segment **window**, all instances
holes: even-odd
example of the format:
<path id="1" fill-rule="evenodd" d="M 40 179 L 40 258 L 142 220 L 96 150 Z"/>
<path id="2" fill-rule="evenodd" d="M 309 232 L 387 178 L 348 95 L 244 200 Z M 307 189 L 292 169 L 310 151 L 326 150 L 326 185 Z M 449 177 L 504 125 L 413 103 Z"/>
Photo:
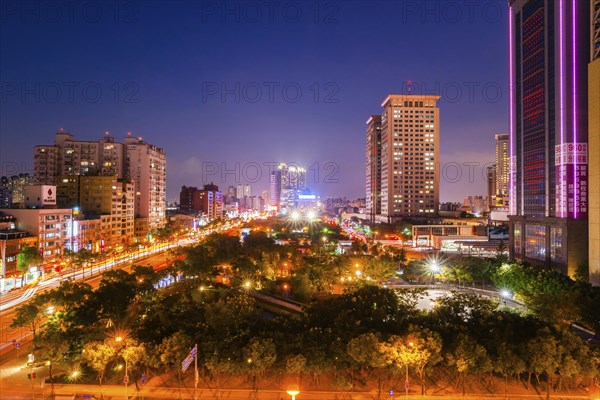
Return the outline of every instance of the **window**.
<path id="1" fill-rule="evenodd" d="M 546 254 L 545 240 L 546 236 L 546 227 L 539 225 L 526 225 L 525 246 L 525 253 L 526 257 L 541 260 L 545 260 Z"/>

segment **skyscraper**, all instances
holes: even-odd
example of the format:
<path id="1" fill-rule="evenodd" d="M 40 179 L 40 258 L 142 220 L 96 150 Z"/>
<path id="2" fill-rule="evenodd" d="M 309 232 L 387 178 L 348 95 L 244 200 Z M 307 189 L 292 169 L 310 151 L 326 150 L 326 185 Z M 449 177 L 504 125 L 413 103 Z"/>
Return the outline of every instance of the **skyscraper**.
<path id="1" fill-rule="evenodd" d="M 381 115 L 372 115 L 366 122 L 367 126 L 366 139 L 367 144 L 366 149 L 366 213 L 370 221 L 374 221 L 376 215 L 381 213 Z"/>
<path id="2" fill-rule="evenodd" d="M 381 149 L 367 148 L 370 181 L 373 180 L 372 171 L 377 172 L 377 165 L 373 166 L 373 155 L 381 154 L 381 176 L 380 181 L 381 209 L 374 219 L 384 222 L 395 222 L 403 217 L 432 216 L 437 213 L 439 201 L 439 170 L 440 166 L 439 151 L 440 136 L 439 132 L 439 110 L 437 103 L 440 97 L 435 95 L 423 95 L 401 94 L 399 95 L 390 95 L 382 102 L 383 111 L 381 115 Z M 378 128 L 376 120 L 370 119 L 368 130 Z M 374 146 L 376 140 L 367 140 L 367 146 Z M 377 207 L 377 203 L 372 201 L 371 205 Z M 373 183 L 369 189 L 372 193 Z"/>
<path id="3" fill-rule="evenodd" d="M 591 4 L 591 62 L 588 67 L 589 97 L 589 209 L 589 271 L 590 283 L 596 286 L 600 286 L 600 0 L 593 0 Z"/>
<path id="4" fill-rule="evenodd" d="M 495 196 L 496 196 L 508 199 L 508 192 L 509 176 L 510 172 L 509 167 L 509 134 L 495 134 L 495 141 Z"/>
<path id="5" fill-rule="evenodd" d="M 280 207 L 281 203 L 282 178 L 281 170 L 275 169 L 277 170 L 272 171 L 270 175 L 270 205 L 276 207 Z"/>
<path id="6" fill-rule="evenodd" d="M 588 131 L 587 108 L 587 65 L 589 61 L 590 31 L 589 19 L 590 8 L 588 2 L 560 0 L 510 0 L 509 35 L 510 51 L 510 161 L 509 206 L 510 252 L 512 257 L 555 268 L 571 275 L 588 259 L 587 240 L 587 151 Z"/>

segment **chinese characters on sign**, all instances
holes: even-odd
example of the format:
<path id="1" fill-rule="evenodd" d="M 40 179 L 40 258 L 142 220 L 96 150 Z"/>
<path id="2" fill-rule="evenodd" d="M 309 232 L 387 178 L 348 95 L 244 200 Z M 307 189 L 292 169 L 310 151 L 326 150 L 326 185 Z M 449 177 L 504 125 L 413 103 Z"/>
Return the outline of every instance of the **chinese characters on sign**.
<path id="1" fill-rule="evenodd" d="M 588 172 L 587 147 L 587 143 L 563 143 L 565 144 L 555 146 L 556 199 L 556 208 L 558 216 L 562 217 L 581 218 L 587 217 L 587 179 Z"/>

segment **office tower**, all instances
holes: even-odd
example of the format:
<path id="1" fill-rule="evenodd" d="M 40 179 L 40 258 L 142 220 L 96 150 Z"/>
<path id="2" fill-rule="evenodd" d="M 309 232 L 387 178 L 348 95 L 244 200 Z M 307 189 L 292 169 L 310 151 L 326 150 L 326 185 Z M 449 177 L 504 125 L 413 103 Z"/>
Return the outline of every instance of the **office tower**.
<path id="1" fill-rule="evenodd" d="M 591 62 L 588 67 L 589 101 L 589 204 L 589 273 L 590 283 L 595 286 L 600 286 L 600 0 L 593 0 L 591 4 Z"/>
<path id="2" fill-rule="evenodd" d="M 125 138 L 126 152 L 126 168 L 125 175 L 127 179 L 133 180 L 136 192 L 135 203 L 135 208 L 136 218 L 147 220 L 147 229 L 150 232 L 163 227 L 166 222 L 166 156 L 163 149 L 145 142 L 140 138 L 136 138 L 129 136 Z"/>
<path id="3" fill-rule="evenodd" d="M 509 32 L 510 90 L 510 158 L 509 209 L 510 253 L 515 259 L 554 268 L 573 276 L 579 266 L 588 261 L 587 183 L 588 99 L 587 65 L 590 59 L 590 7 L 588 2 L 545 0 L 510 0 Z"/>
<path id="4" fill-rule="evenodd" d="M 509 169 L 509 134 L 495 134 L 495 163 L 496 167 L 495 174 L 495 196 L 504 198 L 508 198 L 508 187 L 510 170 Z"/>
<path id="5" fill-rule="evenodd" d="M 370 221 L 374 221 L 376 215 L 381 213 L 381 123 L 381 115 L 373 115 L 367 120 L 366 145 L 366 214 Z"/>
<path id="6" fill-rule="evenodd" d="M 270 205 L 279 208 L 281 204 L 282 179 L 282 171 L 278 169 L 271 172 L 270 177 Z"/>
<path id="7" fill-rule="evenodd" d="M 431 216 L 437 213 L 439 201 L 439 170 L 440 166 L 439 151 L 440 140 L 439 129 L 439 110 L 437 103 L 440 97 L 432 95 L 393 94 L 386 97 L 382 104 L 383 110 L 381 116 L 381 177 L 380 181 L 381 211 L 375 217 L 377 221 L 392 223 L 404 217 Z M 373 150 L 367 149 L 368 154 L 373 154 Z M 373 140 L 367 145 L 373 145 Z"/>

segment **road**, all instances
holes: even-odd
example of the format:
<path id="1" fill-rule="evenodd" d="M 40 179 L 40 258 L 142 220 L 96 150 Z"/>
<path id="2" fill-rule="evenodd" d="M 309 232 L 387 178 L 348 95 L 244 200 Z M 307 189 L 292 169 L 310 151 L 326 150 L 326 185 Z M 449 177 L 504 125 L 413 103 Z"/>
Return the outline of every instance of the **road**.
<path id="1" fill-rule="evenodd" d="M 100 398 L 101 392 L 106 400 L 125 400 L 125 386 L 104 385 L 102 389 L 97 385 L 72 384 L 68 385 L 55 385 L 52 389 L 48 383 L 42 387 L 38 382 L 33 388 L 29 385 L 12 385 L 8 387 L 2 388 L 2 399 L 18 400 L 23 399 L 49 399 L 53 389 L 56 396 L 55 399 L 62 399 L 73 398 L 76 394 L 78 399 L 87 398 Z M 129 398 L 149 400 L 168 399 L 196 399 L 201 400 L 217 398 L 217 391 L 208 389 L 197 389 L 195 396 L 193 387 L 176 388 L 170 387 L 158 387 L 149 385 L 142 388 L 140 392 L 136 392 L 134 387 L 130 386 L 127 394 Z M 403 388 L 391 396 L 386 392 L 382 394 L 381 399 L 437 400 L 441 398 L 448 400 L 512 399 L 533 399 L 539 400 L 545 396 L 534 394 L 506 394 L 448 395 L 423 396 L 416 393 L 421 391 L 416 387 L 411 389 L 409 396 L 405 396 Z M 295 397 L 299 400 L 377 400 L 376 390 L 350 392 L 324 391 L 302 391 Z M 257 392 L 247 389 L 220 389 L 221 399 L 226 400 L 254 400 Z M 261 389 L 258 393 L 260 400 L 289 400 L 290 398 L 285 389 L 273 388 L 271 389 Z M 591 396 L 566 394 L 565 392 L 552 395 L 551 399 L 578 400 L 589 400 Z"/>

